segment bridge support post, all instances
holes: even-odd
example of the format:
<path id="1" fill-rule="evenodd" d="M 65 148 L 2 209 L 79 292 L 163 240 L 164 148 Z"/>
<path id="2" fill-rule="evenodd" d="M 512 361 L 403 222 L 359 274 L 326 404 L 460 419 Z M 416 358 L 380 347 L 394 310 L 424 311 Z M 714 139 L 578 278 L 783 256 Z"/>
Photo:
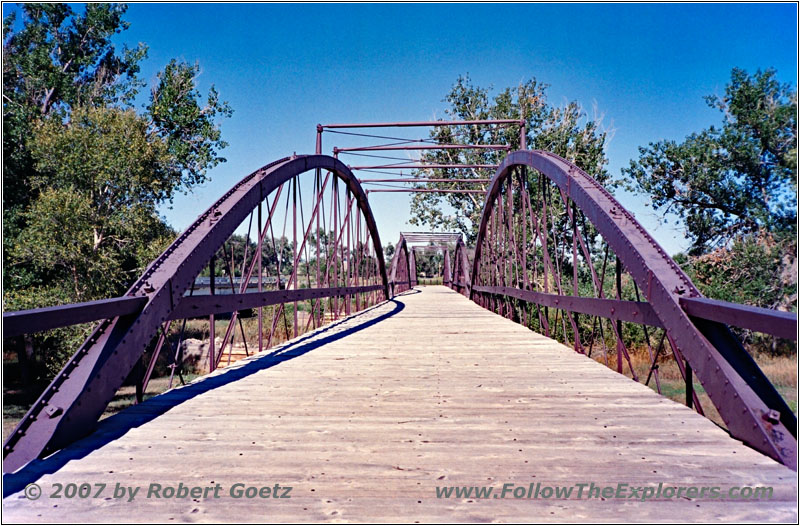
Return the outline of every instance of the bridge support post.
<path id="1" fill-rule="evenodd" d="M 449 251 L 446 247 L 444 251 L 443 274 L 443 285 L 447 286 L 447 287 L 452 289 L 452 283 L 451 266 L 449 254 Z"/>
<path id="2" fill-rule="evenodd" d="M 209 314 L 209 372 L 213 372 L 216 368 L 215 347 L 215 319 L 214 314 Z M 209 265 L 210 285 L 210 295 L 215 295 L 215 272 L 216 254 L 213 254 L 210 259 Z"/>

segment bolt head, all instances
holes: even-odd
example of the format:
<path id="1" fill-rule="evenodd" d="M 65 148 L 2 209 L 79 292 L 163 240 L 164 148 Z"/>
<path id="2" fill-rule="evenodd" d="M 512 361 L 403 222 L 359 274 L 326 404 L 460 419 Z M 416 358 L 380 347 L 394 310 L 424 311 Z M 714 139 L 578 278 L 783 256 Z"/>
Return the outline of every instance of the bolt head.
<path id="1" fill-rule="evenodd" d="M 766 421 L 772 424 L 778 424 L 780 421 L 780 412 L 771 408 L 769 411 L 763 413 L 762 417 Z"/>

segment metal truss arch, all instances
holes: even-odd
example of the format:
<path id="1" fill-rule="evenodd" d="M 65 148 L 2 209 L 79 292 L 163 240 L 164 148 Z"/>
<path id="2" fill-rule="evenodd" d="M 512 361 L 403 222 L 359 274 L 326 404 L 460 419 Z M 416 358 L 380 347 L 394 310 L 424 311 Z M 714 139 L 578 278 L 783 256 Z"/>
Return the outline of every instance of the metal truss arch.
<path id="1" fill-rule="evenodd" d="M 451 288 L 456 291 L 468 297 L 471 296 L 469 292 L 471 287 L 470 272 L 470 265 L 466 246 L 463 240 L 459 239 L 455 248 L 452 266 L 453 267 Z"/>
<path id="2" fill-rule="evenodd" d="M 365 243 L 371 239 L 377 270 L 370 279 L 381 286 L 319 288 L 307 291 L 307 298 L 356 294 L 368 290 L 382 289 L 385 299 L 389 298 L 389 283 L 377 226 L 365 193 L 357 179 L 346 165 L 332 157 L 318 154 L 287 157 L 274 162 L 248 175 L 222 196 L 176 239 L 165 251 L 148 266 L 142 275 L 118 301 L 140 299 L 135 309 L 102 321 L 40 397 L 4 444 L 4 472 L 12 472 L 35 458 L 51 453 L 88 434 L 163 324 L 191 306 L 184 295 L 194 284 L 195 279 L 237 228 L 274 191 L 288 181 L 311 171 L 327 170 L 346 185 L 345 190 L 356 205 L 368 232 L 363 232 Z M 264 305 L 268 294 L 250 294 L 237 295 L 253 305 Z M 302 297 L 302 288 L 280 296 Z M 356 267 L 363 262 L 362 256 L 353 251 Z M 207 314 L 220 306 L 209 305 Z M 349 247 L 350 226 L 348 222 L 347 238 Z M 199 305 L 195 296 L 194 306 Z"/>
<path id="3" fill-rule="evenodd" d="M 391 288 L 391 297 L 395 295 L 406 291 L 412 288 L 416 283 L 412 283 L 412 269 L 414 265 L 413 252 L 409 248 L 408 244 L 402 233 L 395 249 L 392 260 L 389 281 Z"/>
<path id="4" fill-rule="evenodd" d="M 681 305 L 703 297 L 689 278 L 637 221 L 605 188 L 574 164 L 550 152 L 522 150 L 509 154 L 499 167 L 488 188 L 475 249 L 469 295 L 471 299 L 506 297 L 563 310 L 564 335 L 568 334 L 566 318 L 572 323 L 576 350 L 582 352 L 579 332 L 572 320 L 576 312 L 593 314 L 613 304 L 607 317 L 618 323 L 631 321 L 663 328 L 670 343 L 685 358 L 690 381 L 693 370 L 733 436 L 796 470 L 796 420 L 793 413 L 728 328 L 724 324 L 692 318 Z M 485 283 L 481 275 L 489 265 L 500 267 L 497 276 L 504 273 L 502 258 L 511 258 L 520 243 L 514 236 L 511 220 L 517 214 L 526 222 L 529 207 L 532 225 L 534 211 L 530 204 L 517 208 L 529 183 L 525 172 L 533 168 L 557 188 L 552 199 L 563 205 L 565 219 L 568 213 L 575 233 L 574 215 L 578 209 L 618 257 L 617 267 L 623 265 L 644 297 L 641 301 L 624 301 L 601 298 L 582 298 L 577 295 L 569 295 L 559 287 L 557 293 L 537 292 L 526 282 L 525 286 L 509 272 L 503 286 L 497 286 L 499 282 Z M 515 178 L 519 180 L 518 194 L 511 194 Z M 572 233 L 572 250 L 576 251 L 578 235 Z M 518 260 L 528 265 L 529 257 L 517 254 Z M 543 228 L 542 239 L 543 244 L 551 232 Z M 581 308 L 570 308 L 581 300 Z M 499 242 L 493 236 L 499 231 Z"/>

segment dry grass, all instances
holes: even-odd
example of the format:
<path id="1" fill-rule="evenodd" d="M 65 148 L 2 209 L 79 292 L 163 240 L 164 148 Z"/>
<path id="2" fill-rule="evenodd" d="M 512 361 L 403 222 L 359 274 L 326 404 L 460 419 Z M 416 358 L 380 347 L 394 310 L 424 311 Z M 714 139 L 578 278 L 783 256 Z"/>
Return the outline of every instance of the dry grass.
<path id="1" fill-rule="evenodd" d="M 780 386 L 797 388 L 797 371 L 798 367 L 797 356 L 777 356 L 775 357 L 764 354 L 762 355 L 756 355 L 755 359 L 764 373 L 770 379 L 773 384 Z"/>
<path id="2" fill-rule="evenodd" d="M 761 354 L 754 357 L 760 368 L 784 398 L 792 410 L 797 414 L 797 356 L 773 356 Z M 685 404 L 686 398 L 685 382 L 678 366 L 672 355 L 664 356 L 659 357 L 657 372 L 658 383 L 654 374 L 650 379 L 648 386 L 675 401 Z M 646 347 L 629 351 L 630 361 L 639 381 L 643 383 L 647 380 L 652 361 Z M 722 419 L 700 383 L 695 379 L 693 386 L 705 415 L 719 425 L 725 427 Z M 617 355 L 614 349 L 609 349 L 608 358 L 609 367 L 616 370 L 617 366 Z M 591 357 L 604 365 L 606 361 L 601 348 L 599 353 L 596 348 Z M 633 378 L 628 361 L 623 354 L 623 375 Z"/>

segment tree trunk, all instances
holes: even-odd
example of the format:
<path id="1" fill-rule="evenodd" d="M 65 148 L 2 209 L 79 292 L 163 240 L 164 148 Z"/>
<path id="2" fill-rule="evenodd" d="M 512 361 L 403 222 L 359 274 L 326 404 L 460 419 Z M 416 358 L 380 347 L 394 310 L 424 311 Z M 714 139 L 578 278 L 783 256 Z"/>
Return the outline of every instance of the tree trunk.
<path id="1" fill-rule="evenodd" d="M 35 377 L 34 368 L 35 361 L 34 358 L 34 348 L 32 338 L 29 334 L 22 337 L 22 345 L 18 352 L 18 360 L 20 367 L 21 381 L 23 385 L 23 388 L 27 388 Z"/>

